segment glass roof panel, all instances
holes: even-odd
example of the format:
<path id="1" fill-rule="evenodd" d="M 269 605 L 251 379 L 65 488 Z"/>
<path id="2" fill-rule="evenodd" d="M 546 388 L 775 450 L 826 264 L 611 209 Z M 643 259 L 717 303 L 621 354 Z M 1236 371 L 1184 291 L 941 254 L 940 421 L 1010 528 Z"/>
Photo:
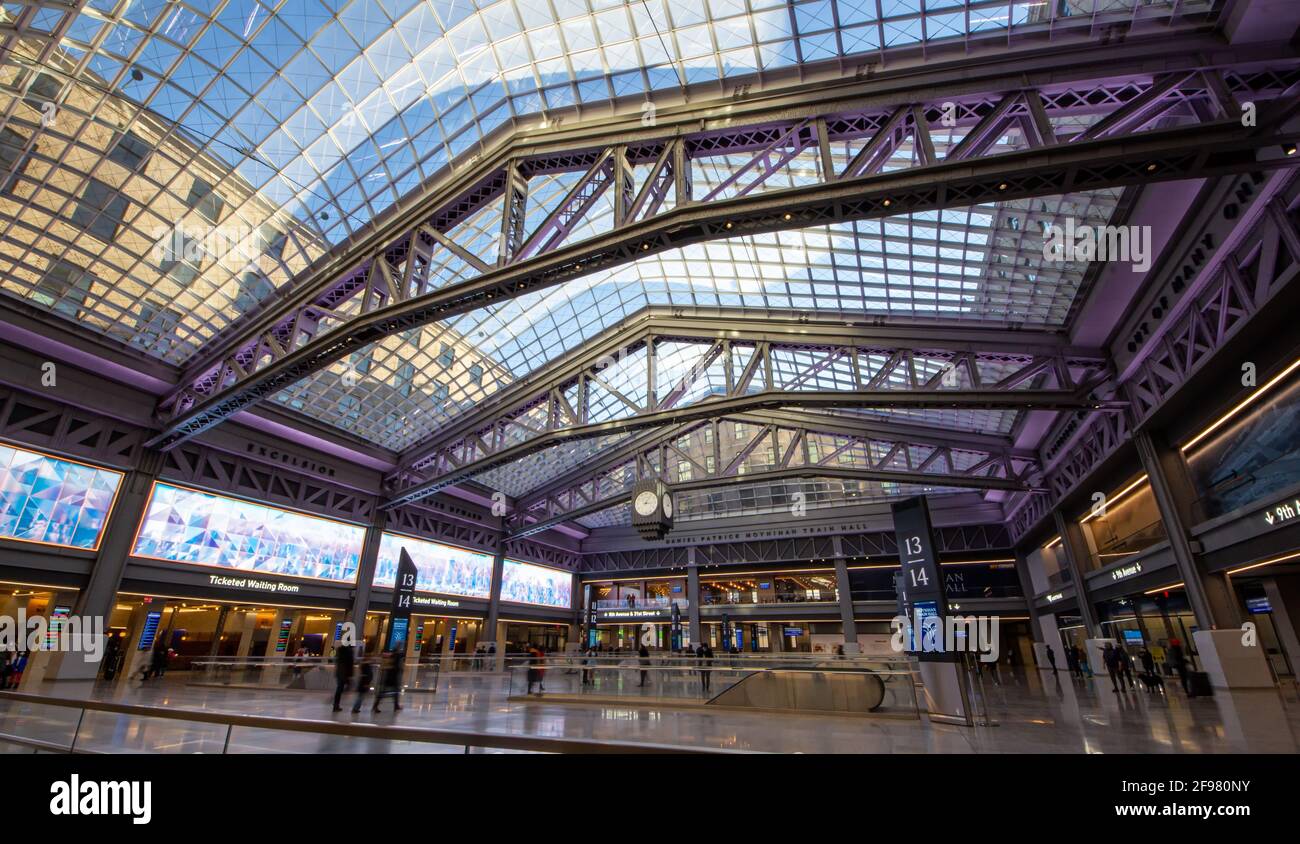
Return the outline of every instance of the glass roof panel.
<path id="1" fill-rule="evenodd" d="M 0 270 L 6 292 L 177 364 L 285 284 L 292 276 L 507 122 L 577 105 L 878 51 L 885 47 L 1047 26 L 1095 27 L 1099 15 L 1125 19 L 1138 0 L 1011 3 L 999 0 L 712 0 L 696 3 L 605 0 L 91 0 L 75 14 L 13 2 L 0 5 L 0 36 L 21 26 L 33 36 L 13 38 L 0 75 L 5 144 L 22 151 L 5 169 L 19 178 L 0 197 Z M 789 254 L 802 238 L 781 236 L 777 254 L 762 240 L 641 265 L 687 288 L 696 273 L 719 272 L 735 283 L 709 299 L 774 299 L 801 308 L 845 275 L 871 287 L 869 306 L 925 314 L 962 299 L 973 254 L 958 254 L 959 263 L 892 260 L 891 237 L 926 239 L 920 229 L 867 229 L 850 235 L 876 241 L 862 264 L 818 251 L 829 236 L 805 245 L 818 258 L 816 266 Z M 1016 283 L 1009 277 L 1003 290 L 990 284 L 988 305 L 1018 301 L 1027 321 L 1058 319 L 1061 307 L 1054 279 Z M 801 154 L 765 190 L 807 179 L 815 157 Z M 180 262 L 158 253 L 172 233 L 203 245 Z M 789 263 L 807 276 L 785 291 L 765 289 Z M 41 32 L 60 35 L 55 53 L 40 61 Z M 1145 16 L 1169 14 L 1176 4 L 1141 0 Z M 717 179 L 735 163 L 720 158 L 700 168 Z M 60 120 L 40 126 L 43 103 L 55 103 Z M 1211 0 L 1182 0 L 1182 14 L 1209 8 Z M 916 290 L 904 280 L 914 272 L 932 279 Z M 966 241 L 958 253 L 978 252 L 978 239 Z M 523 363 L 497 359 L 513 372 Z M 573 236 L 591 231 L 598 214 Z"/>
<path id="2" fill-rule="evenodd" d="M 1085 194 L 1037 198 L 721 240 L 673 250 L 423 328 L 419 341 L 436 350 L 445 344 L 455 344 L 493 373 L 493 378 L 474 380 L 467 371 L 451 378 L 434 377 L 430 389 L 415 389 L 387 399 L 385 413 L 368 424 L 352 424 L 336 412 L 345 394 L 356 395 L 364 405 L 378 387 L 412 362 L 410 344 L 379 343 L 368 378 L 349 377 L 345 361 L 276 395 L 276 400 L 398 451 L 408 447 L 485 396 L 525 376 L 651 305 L 691 308 L 738 308 L 760 316 L 773 310 L 800 311 L 831 317 L 872 315 L 1001 326 L 1058 327 L 1065 323 L 1087 267 L 1086 262 L 1048 262 L 1043 259 L 1044 228 L 1069 217 L 1104 225 L 1118 204 L 1120 191 L 1099 191 Z M 899 416 L 970 429 L 1009 431 L 1013 413 L 894 411 Z M 499 210 L 483 212 L 453 233 L 468 246 L 499 230 Z M 841 389 L 847 362 L 797 383 L 799 389 Z M 701 399 L 726 385 L 720 368 L 709 368 L 686 400 Z M 679 354 L 660 367 L 660 381 L 680 378 L 695 360 Z M 793 385 L 805 368 L 793 353 L 778 370 L 783 386 Z"/>

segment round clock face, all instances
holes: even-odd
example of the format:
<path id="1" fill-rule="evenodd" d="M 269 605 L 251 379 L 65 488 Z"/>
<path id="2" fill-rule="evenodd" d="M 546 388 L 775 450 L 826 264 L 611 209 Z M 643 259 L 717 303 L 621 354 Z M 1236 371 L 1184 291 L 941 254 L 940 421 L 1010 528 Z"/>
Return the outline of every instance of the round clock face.
<path id="1" fill-rule="evenodd" d="M 637 495 L 634 501 L 634 507 L 637 514 L 643 516 L 647 516 L 652 515 L 655 511 L 657 503 L 657 497 L 655 493 L 651 491 L 644 491 Z"/>
<path id="2" fill-rule="evenodd" d="M 668 518 L 672 518 L 673 508 L 672 495 L 669 493 L 665 493 L 663 497 L 662 503 L 664 515 Z"/>

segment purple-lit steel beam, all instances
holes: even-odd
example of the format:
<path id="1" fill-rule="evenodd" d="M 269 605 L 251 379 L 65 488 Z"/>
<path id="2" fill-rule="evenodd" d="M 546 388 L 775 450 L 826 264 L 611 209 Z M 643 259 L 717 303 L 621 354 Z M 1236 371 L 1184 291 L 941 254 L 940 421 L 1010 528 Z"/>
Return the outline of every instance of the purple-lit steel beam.
<path id="1" fill-rule="evenodd" d="M 950 162 L 705 203 L 680 203 L 668 212 L 517 263 L 510 263 L 518 226 L 503 227 L 503 266 L 477 278 L 416 296 L 390 282 L 410 251 L 408 233 L 394 246 L 363 261 L 324 297 L 332 309 L 362 291 L 361 312 L 332 332 L 317 337 L 321 306 L 312 302 L 235 349 L 213 368 L 190 374 L 184 386 L 159 406 L 168 422 L 153 444 L 166 449 L 381 337 L 633 260 L 638 256 L 716 238 L 952 206 L 1282 165 L 1258 151 L 1292 139 L 1270 122 L 1291 104 L 1261 103 L 1261 127 L 1249 132 L 1231 120 L 1131 135 L 1144 121 L 1126 121 L 1129 131 L 1093 141 L 1075 136 L 1055 145 L 966 162 Z M 525 159 L 508 172 L 484 175 L 469 192 L 421 223 L 445 232 L 510 186 L 507 220 L 517 219 L 526 198 L 519 175 L 590 166 L 609 150 L 606 146 L 584 152 Z M 1066 85 L 1034 91 L 1050 114 L 1111 113 L 1151 88 L 1152 80 L 1131 79 L 1115 83 L 1096 83 L 1090 92 Z M 747 126 L 685 138 L 673 175 L 679 190 L 688 159 L 750 147 L 764 152 L 791 128 L 784 126 Z M 1279 71 L 1229 76 L 1224 84 L 1261 102 L 1289 87 L 1295 63 Z M 829 121 L 837 138 L 851 139 L 857 126 L 874 138 L 900 132 L 889 120 L 878 132 L 879 114 L 846 113 Z M 1006 92 L 959 99 L 959 120 L 973 122 L 1006 96 Z M 1210 97 L 1198 73 L 1167 94 L 1182 99 Z M 638 146 L 640 160 L 656 161 L 668 140 Z M 906 110 L 902 123 L 917 126 L 917 114 L 942 111 L 932 99 L 924 108 Z M 1263 89 L 1251 91 L 1250 80 L 1263 80 Z"/>

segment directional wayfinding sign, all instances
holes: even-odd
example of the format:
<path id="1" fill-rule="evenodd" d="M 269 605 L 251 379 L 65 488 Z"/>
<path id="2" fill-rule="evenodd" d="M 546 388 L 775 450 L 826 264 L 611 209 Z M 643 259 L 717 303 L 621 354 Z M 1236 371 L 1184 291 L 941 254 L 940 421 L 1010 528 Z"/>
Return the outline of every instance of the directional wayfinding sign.
<path id="1" fill-rule="evenodd" d="M 923 497 L 915 497 L 892 504 L 901 568 L 897 580 L 903 612 L 913 625 L 911 647 L 923 659 L 943 659 L 943 619 L 947 612 L 947 598 L 945 584 L 936 555 L 927 500 Z"/>
<path id="2" fill-rule="evenodd" d="M 897 581 L 903 606 L 912 628 L 911 648 L 917 655 L 923 705 L 931 719 L 969 725 L 973 723 L 966 684 L 957 663 L 959 654 L 944 652 L 945 617 L 948 611 L 945 583 L 940 573 L 926 498 L 918 497 L 892 504 L 901 568 Z"/>
<path id="3" fill-rule="evenodd" d="M 387 639 L 384 650 L 405 650 L 411 612 L 417 577 L 417 569 L 404 546 L 400 551 L 399 561 L 396 574 Z"/>

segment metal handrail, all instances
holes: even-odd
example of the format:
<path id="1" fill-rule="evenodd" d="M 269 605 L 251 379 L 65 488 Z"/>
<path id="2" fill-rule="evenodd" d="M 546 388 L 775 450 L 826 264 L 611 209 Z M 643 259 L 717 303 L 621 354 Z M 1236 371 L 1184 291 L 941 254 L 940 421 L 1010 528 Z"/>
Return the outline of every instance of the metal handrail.
<path id="1" fill-rule="evenodd" d="M 561 738 L 487 734 L 482 732 L 312 720 L 295 720 L 265 716 L 167 708 L 141 704 L 126 704 L 99 700 L 59 698 L 9 691 L 0 691 L 0 701 L 13 701 L 133 716 L 225 725 L 228 729 L 226 744 L 234 727 L 309 733 L 350 737 L 464 746 L 467 753 L 470 747 L 556 753 L 747 753 L 733 749 L 686 747 L 653 743 L 623 742 L 576 738 Z M 0 740 L 28 743 L 32 740 L 0 734 Z M 80 724 L 69 748 L 57 748 L 65 752 L 73 752 L 80 729 Z"/>

